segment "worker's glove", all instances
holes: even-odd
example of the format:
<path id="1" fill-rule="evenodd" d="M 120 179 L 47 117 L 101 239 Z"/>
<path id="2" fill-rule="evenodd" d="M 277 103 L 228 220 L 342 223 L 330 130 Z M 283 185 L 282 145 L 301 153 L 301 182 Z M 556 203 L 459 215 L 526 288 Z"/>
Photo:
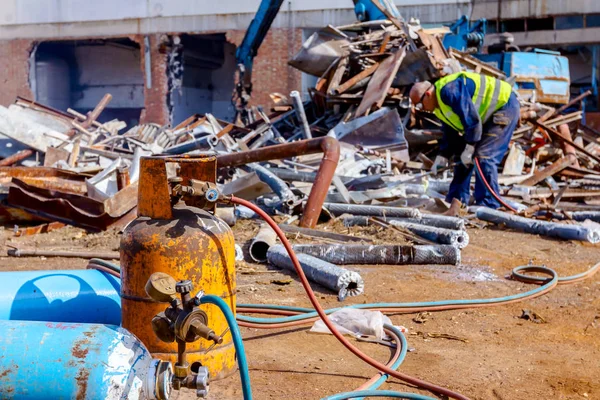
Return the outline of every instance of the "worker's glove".
<path id="1" fill-rule="evenodd" d="M 433 175 L 437 175 L 439 170 L 444 168 L 448 166 L 448 159 L 440 155 L 437 155 L 434 162 L 430 170 L 432 174 Z"/>
<path id="2" fill-rule="evenodd" d="M 460 157 L 462 164 L 466 166 L 473 164 L 473 157 L 475 149 L 474 145 L 467 144 L 465 148 Z"/>

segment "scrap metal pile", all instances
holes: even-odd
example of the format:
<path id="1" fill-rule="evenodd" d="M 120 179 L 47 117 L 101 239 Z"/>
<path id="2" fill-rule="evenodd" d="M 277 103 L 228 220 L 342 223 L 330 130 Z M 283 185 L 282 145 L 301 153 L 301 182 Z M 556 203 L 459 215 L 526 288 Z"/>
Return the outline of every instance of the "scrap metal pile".
<path id="1" fill-rule="evenodd" d="M 122 227 L 135 217 L 140 157 L 147 155 L 196 155 L 211 152 L 217 155 L 220 191 L 253 201 L 273 215 L 279 215 L 286 232 L 342 242 L 357 241 L 368 245 L 369 239 L 314 229 L 318 221 L 335 218 L 346 226 L 376 225 L 391 230 L 413 246 L 394 246 L 383 249 L 346 248 L 340 249 L 304 248 L 306 264 L 313 258 L 343 264 L 335 254 L 352 255 L 354 250 L 373 262 L 460 264 L 460 250 L 469 243 L 463 211 L 452 216 L 433 214 L 454 209 L 444 201 L 452 175 L 448 169 L 433 177 L 429 171 L 442 134 L 439 123 L 429 114 L 412 112 L 408 94 L 411 84 L 466 69 L 520 83 L 521 76 L 505 76 L 503 72 L 467 54 L 443 46 L 439 30 L 428 31 L 393 20 L 324 28 L 310 37 L 289 64 L 317 78 L 315 87 L 309 90 L 310 100 L 303 102 L 300 93 L 272 94 L 275 105 L 271 113 L 253 107 L 252 121 L 244 126 L 215 118 L 212 114 L 194 115 L 174 127 L 149 124 L 127 127 L 122 121 L 98 122 L 98 118 L 111 99 L 109 94 L 87 116 L 70 109 L 63 112 L 20 97 L 13 106 L 0 109 L 2 207 L 3 222 L 54 221 L 95 231 Z M 581 124 L 582 111 L 572 111 L 585 96 L 560 99 L 564 106 L 537 102 L 542 96 L 531 90 L 518 90 L 523 115 L 500 173 L 502 194 L 521 216 L 481 208 L 476 214 L 480 219 L 522 230 L 567 239 L 600 242 L 600 230 L 594 222 L 600 222 L 600 132 Z M 359 279 L 330 268 L 328 278 L 320 277 L 345 296 L 363 291 Z M 254 218 L 252 211 L 242 207 L 218 211 L 226 221 L 234 225 L 236 218 Z M 278 251 L 272 250 L 270 260 L 285 268 Z M 266 261 L 268 245 L 259 256 Z M 345 275 L 345 285 L 336 280 Z M 475 227 L 483 225 L 468 219 Z"/>

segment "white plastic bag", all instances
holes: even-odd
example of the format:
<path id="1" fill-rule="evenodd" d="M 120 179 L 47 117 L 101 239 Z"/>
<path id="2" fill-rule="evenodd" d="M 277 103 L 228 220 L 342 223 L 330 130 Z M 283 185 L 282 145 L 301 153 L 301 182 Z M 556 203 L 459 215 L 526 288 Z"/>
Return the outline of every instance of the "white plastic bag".
<path id="1" fill-rule="evenodd" d="M 329 315 L 329 318 L 339 332 L 345 335 L 364 336 L 374 336 L 381 340 L 385 337 L 383 326 L 385 324 L 393 325 L 390 319 L 378 311 L 374 311 L 352 308 L 344 308 Z M 319 319 L 311 328 L 310 332 L 331 334 L 330 330 L 326 326 L 323 321 Z"/>

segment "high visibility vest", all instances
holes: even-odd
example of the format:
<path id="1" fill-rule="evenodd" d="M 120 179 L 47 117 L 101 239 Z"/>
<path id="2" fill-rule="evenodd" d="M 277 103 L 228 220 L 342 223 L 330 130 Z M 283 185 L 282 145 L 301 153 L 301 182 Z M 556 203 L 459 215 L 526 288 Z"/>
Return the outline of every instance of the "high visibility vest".
<path id="1" fill-rule="evenodd" d="M 460 72 L 443 77 L 434 84 L 438 103 L 438 107 L 434 110 L 434 114 L 442 121 L 460 133 L 464 133 L 464 128 L 458 115 L 453 111 L 451 107 L 444 103 L 441 97 L 441 90 L 445 85 L 458 79 L 463 79 L 466 85 L 466 79 L 469 78 L 475 82 L 475 91 L 472 97 L 472 101 L 478 111 L 482 124 L 488 121 L 492 114 L 506 104 L 509 100 L 512 90 L 510 84 L 492 77 L 470 72 Z"/>

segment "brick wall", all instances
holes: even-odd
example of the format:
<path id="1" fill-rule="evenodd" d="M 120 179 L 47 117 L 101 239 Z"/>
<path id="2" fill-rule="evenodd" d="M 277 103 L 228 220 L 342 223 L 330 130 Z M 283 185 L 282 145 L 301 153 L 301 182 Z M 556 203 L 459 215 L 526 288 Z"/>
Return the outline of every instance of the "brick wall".
<path id="1" fill-rule="evenodd" d="M 29 85 L 29 61 L 30 53 L 33 48 L 34 42 L 29 40 L 12 40 L 8 41 L 0 41 L 0 105 L 7 106 L 13 103 L 17 95 L 29 98 L 34 98 Z"/>
<path id="2" fill-rule="evenodd" d="M 287 61 L 300 47 L 302 43 L 302 29 L 272 29 L 267 35 L 254 61 L 253 76 L 253 105 L 263 105 L 267 111 L 271 105 L 269 93 L 278 92 L 288 96 L 291 90 L 301 90 L 301 73 L 287 65 Z M 8 41 L 0 41 L 0 104 L 4 106 L 12 104 L 17 96 L 33 98 L 28 78 L 29 74 L 29 57 L 35 41 L 27 40 L 12 40 Z M 150 122 L 165 124 L 169 123 L 169 115 L 167 103 L 168 86 L 167 71 L 167 49 L 161 41 L 163 34 L 150 35 L 152 82 L 152 88 L 144 88 L 145 107 L 141 115 L 141 122 Z M 240 44 L 245 34 L 245 30 L 234 30 L 226 32 L 228 41 L 236 45 Z M 145 77 L 144 40 L 142 36 L 136 36 L 131 38 L 139 43 L 142 54 L 140 67 Z"/>
<path id="3" fill-rule="evenodd" d="M 271 104 L 269 94 L 273 92 L 279 92 L 287 96 L 293 90 L 301 90 L 301 73 L 286 64 L 290 57 L 299 50 L 302 44 L 302 29 L 286 29 L 278 28 L 270 30 L 258 52 L 253 64 L 253 92 L 252 105 L 264 105 L 267 111 Z M 236 30 L 227 32 L 227 39 L 238 47 L 246 31 Z"/>
<path id="4" fill-rule="evenodd" d="M 141 61 L 141 67 L 144 77 L 144 91 L 145 107 L 141 114 L 140 123 L 155 123 L 163 125 L 168 124 L 170 121 L 167 103 L 168 90 L 167 65 L 167 49 L 161 42 L 162 35 L 152 35 L 149 37 L 150 43 L 150 50 L 152 83 L 152 87 L 148 88 L 146 84 L 145 53 L 145 46 L 143 37 L 136 38 L 140 46 L 140 50 L 142 54 Z"/>

